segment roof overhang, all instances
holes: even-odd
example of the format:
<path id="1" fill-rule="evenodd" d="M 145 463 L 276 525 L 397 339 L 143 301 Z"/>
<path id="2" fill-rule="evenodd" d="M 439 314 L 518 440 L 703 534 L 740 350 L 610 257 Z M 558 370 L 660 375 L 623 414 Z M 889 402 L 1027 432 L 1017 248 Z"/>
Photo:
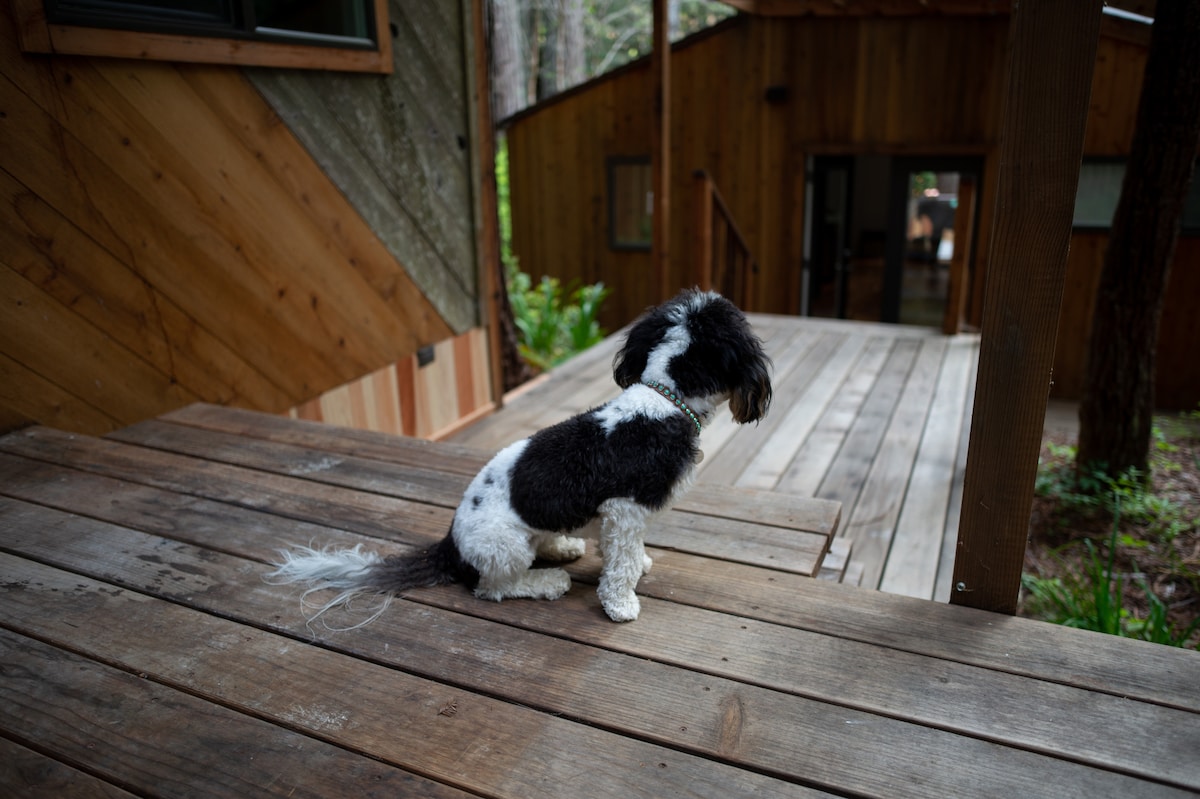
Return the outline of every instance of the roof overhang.
<path id="1" fill-rule="evenodd" d="M 748 14 L 776 17 L 799 16 L 884 16 L 937 15 L 973 15 L 1006 14 L 1011 12 L 1012 0 L 721 0 L 726 4 Z M 1153 18 L 1156 0 L 1108 0 L 1106 6 L 1143 17 Z"/>

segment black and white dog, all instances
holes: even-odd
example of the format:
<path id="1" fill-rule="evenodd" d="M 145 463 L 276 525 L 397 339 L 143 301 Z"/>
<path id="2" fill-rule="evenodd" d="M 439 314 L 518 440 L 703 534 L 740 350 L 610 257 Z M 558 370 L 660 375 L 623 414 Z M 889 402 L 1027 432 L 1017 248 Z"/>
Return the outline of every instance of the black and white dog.
<path id="1" fill-rule="evenodd" d="M 768 358 L 743 313 L 718 293 L 685 291 L 663 305 L 650 310 L 635 323 L 614 360 L 614 379 L 624 391 L 610 402 L 542 430 L 501 450 L 473 479 L 457 509 L 448 534 L 440 543 L 416 554 L 382 557 L 358 548 L 337 550 L 304 548 L 288 552 L 267 579 L 275 583 L 307 582 L 311 589 L 340 588 L 343 592 L 319 609 L 317 615 L 360 594 L 380 594 L 386 599 L 415 587 L 462 581 L 482 599 L 529 598 L 557 599 L 570 588 L 570 576 L 561 568 L 531 568 L 536 558 L 563 563 L 585 554 L 584 536 L 598 538 L 603 565 L 597 594 L 605 611 L 614 622 L 636 620 L 640 607 L 634 587 L 651 565 L 643 546 L 643 531 L 652 516 L 669 508 L 691 485 L 700 456 L 699 437 L 702 428 L 726 400 L 737 423 L 756 421 L 766 414 L 772 397 Z"/>

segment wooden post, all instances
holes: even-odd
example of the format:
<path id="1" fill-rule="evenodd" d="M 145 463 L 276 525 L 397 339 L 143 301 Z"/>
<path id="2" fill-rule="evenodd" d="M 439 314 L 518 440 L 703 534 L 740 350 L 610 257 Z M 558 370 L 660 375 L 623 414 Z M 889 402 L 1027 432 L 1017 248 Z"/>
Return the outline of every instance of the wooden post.
<path id="1" fill-rule="evenodd" d="M 999 175 L 982 323 L 981 348 L 951 602 L 1011 614 L 1016 609 L 1052 365 L 1089 100 L 1104 0 L 1024 0 L 1014 5 L 1011 20 L 1005 114 L 1002 128 Z"/>
<path id="2" fill-rule="evenodd" d="M 713 186 L 711 178 L 704 170 L 696 170 L 693 174 L 695 189 L 692 199 L 695 204 L 695 228 L 692 232 L 695 269 L 694 284 L 706 292 L 713 289 Z"/>
<path id="3" fill-rule="evenodd" d="M 652 182 L 654 197 L 652 228 L 652 258 L 660 301 L 668 299 L 674 292 L 671 277 L 669 250 L 670 246 L 670 48 L 667 0 L 653 0 L 653 35 L 651 64 L 653 89 L 652 128 Z"/>
<path id="4" fill-rule="evenodd" d="M 956 334 L 963 329 L 967 298 L 967 288 L 969 281 L 968 267 L 973 240 L 975 216 L 976 177 L 964 175 L 960 181 L 957 192 L 957 207 L 954 228 L 954 249 L 949 270 L 948 298 L 943 323 L 943 332 L 948 335 Z"/>

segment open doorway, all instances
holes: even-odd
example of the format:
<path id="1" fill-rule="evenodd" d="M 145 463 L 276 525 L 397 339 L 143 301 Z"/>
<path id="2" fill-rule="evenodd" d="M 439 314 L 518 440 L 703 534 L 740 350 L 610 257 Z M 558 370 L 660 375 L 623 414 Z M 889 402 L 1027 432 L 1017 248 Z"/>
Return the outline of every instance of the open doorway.
<path id="1" fill-rule="evenodd" d="M 958 274 L 958 287 L 970 270 L 975 222 L 974 190 L 982 164 L 979 158 L 897 157 L 882 155 L 817 156 L 809 163 L 806 241 L 808 276 L 804 301 L 805 312 L 813 316 L 943 327 L 953 274 Z"/>

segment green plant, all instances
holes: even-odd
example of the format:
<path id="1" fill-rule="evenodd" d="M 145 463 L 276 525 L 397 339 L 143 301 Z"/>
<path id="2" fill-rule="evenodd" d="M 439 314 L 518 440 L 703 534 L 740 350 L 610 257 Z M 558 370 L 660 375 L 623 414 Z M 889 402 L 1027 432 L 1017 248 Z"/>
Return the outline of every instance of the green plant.
<path id="1" fill-rule="evenodd" d="M 602 282 L 581 286 L 573 284 L 564 288 L 557 279 L 545 276 L 535 286 L 529 274 L 520 270 L 518 258 L 512 252 L 512 225 L 507 143 L 501 138 L 495 156 L 495 167 L 502 260 L 507 278 L 507 290 L 516 328 L 519 334 L 518 349 L 523 359 L 539 370 L 547 370 L 601 341 L 605 335 L 598 321 L 600 307 L 610 292 Z"/>
<path id="2" fill-rule="evenodd" d="M 1067 626 L 1174 646 L 1184 646 L 1200 626 L 1200 618 L 1180 631 L 1169 622 L 1166 605 L 1142 579 L 1140 583 L 1150 609 L 1145 618 L 1135 616 L 1124 604 L 1125 577 L 1115 572 L 1115 557 L 1119 536 L 1122 502 L 1119 493 L 1110 499 L 1115 512 L 1106 558 L 1102 559 L 1091 539 L 1083 541 L 1087 554 L 1082 572 L 1063 567 L 1062 572 L 1066 577 L 1045 578 L 1029 574 L 1022 574 L 1022 585 L 1028 595 L 1025 606 L 1032 616 Z"/>
<path id="3" fill-rule="evenodd" d="M 514 267 L 510 266 L 508 292 L 516 326 L 520 334 L 518 349 L 525 360 L 538 369 L 547 370 L 602 340 L 604 333 L 598 322 L 597 317 L 601 304 L 609 292 L 602 283 L 564 289 L 557 279 L 544 276 L 535 287 L 529 275 Z"/>

